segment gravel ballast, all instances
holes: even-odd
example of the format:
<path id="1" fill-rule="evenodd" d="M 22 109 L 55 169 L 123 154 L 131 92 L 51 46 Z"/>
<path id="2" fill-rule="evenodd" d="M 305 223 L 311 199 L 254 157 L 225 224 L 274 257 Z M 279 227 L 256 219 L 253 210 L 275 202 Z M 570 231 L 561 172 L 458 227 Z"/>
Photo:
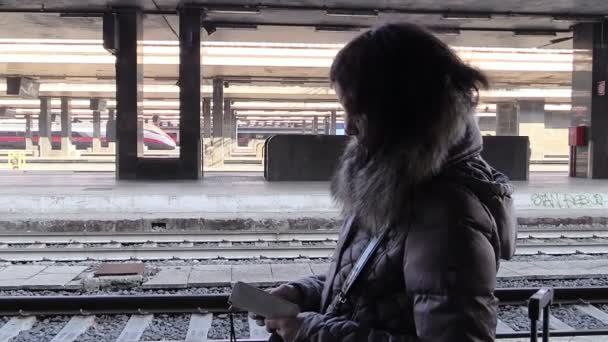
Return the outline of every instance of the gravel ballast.
<path id="1" fill-rule="evenodd" d="M 501 306 L 499 312 L 498 318 L 506 324 L 512 328 L 517 331 L 529 331 L 530 327 L 530 323 L 527 317 L 519 306 Z"/>
<path id="2" fill-rule="evenodd" d="M 102 315 L 100 316 L 96 316 L 94 324 L 84 333 L 77 338 L 74 342 L 91 342 L 112 341 L 116 340 L 126 325 L 129 319 L 130 315 L 115 315 L 111 316 L 107 315 Z"/>
<path id="3" fill-rule="evenodd" d="M 159 315 L 156 315 L 141 337 L 140 341 L 164 341 L 162 340 L 173 341 L 184 340 L 186 336 L 189 324 L 190 315 L 172 315 L 163 314 Z"/>
<path id="4" fill-rule="evenodd" d="M 230 329 L 230 322 L 228 313 L 215 316 L 208 334 L 208 339 L 229 339 Z M 237 339 L 249 337 L 249 327 L 247 315 L 243 313 L 241 314 L 233 314 L 233 318 L 235 330 L 236 335 Z"/>
<path id="5" fill-rule="evenodd" d="M 584 313 L 571 306 L 559 306 L 551 308 L 551 314 L 558 319 L 570 326 L 578 330 L 597 329 L 602 329 L 606 328 L 606 324 L 605 324 L 591 316 Z"/>
<path id="6" fill-rule="evenodd" d="M 39 317 L 33 327 L 29 330 L 23 331 L 9 342 L 49 342 L 67 323 L 71 317 L 67 316 L 50 316 L 48 317 Z"/>

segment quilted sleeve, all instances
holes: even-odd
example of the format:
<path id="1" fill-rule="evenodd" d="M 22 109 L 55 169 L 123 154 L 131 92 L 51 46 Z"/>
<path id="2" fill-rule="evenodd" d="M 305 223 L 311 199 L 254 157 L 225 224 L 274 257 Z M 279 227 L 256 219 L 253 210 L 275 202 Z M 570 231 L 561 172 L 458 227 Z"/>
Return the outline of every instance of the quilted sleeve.
<path id="1" fill-rule="evenodd" d="M 407 291 L 414 304 L 413 312 L 417 335 L 423 341 L 448 342 L 454 341 L 467 342 L 489 342 L 494 341 L 497 318 L 497 300 L 494 296 L 496 265 L 493 249 L 488 240 L 480 231 L 469 226 L 457 224 L 449 229 L 435 229 L 431 227 L 410 233 L 407 243 L 404 270 Z"/>
<path id="2" fill-rule="evenodd" d="M 362 325 L 354 321 L 341 317 L 332 316 L 319 314 L 319 313 L 308 312 L 303 314 L 304 318 L 302 325 L 296 337 L 295 341 L 300 342 L 308 341 L 313 342 L 331 342 L 335 341 L 346 342 L 361 342 L 365 341 L 372 342 L 411 342 L 418 341 L 415 336 L 400 334 L 392 334 L 386 331 L 371 328 Z"/>
<path id="3" fill-rule="evenodd" d="M 300 279 L 300 280 L 288 283 L 288 284 L 293 286 L 299 290 L 301 300 L 297 303 L 300 307 L 302 311 L 320 311 L 322 293 L 325 281 L 325 275 L 314 275 L 316 276 L 311 276 Z"/>

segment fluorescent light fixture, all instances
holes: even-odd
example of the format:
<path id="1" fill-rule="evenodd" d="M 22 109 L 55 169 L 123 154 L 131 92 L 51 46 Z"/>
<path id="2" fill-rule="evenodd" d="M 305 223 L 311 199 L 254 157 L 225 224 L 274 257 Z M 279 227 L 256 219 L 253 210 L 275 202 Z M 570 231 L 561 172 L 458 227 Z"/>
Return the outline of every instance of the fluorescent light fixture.
<path id="1" fill-rule="evenodd" d="M 457 28 L 450 28 L 434 27 L 436 28 L 431 28 L 431 31 L 437 34 L 448 35 L 459 35 L 461 31 Z"/>
<path id="2" fill-rule="evenodd" d="M 60 17 L 65 18 L 99 18 L 103 17 L 103 13 L 60 13 Z"/>
<path id="3" fill-rule="evenodd" d="M 554 15 L 551 19 L 555 22 L 567 22 L 569 23 L 574 22 L 578 23 L 585 22 L 598 22 L 602 20 L 602 18 L 601 17 L 579 16 L 564 14 L 562 15 Z"/>
<path id="4" fill-rule="evenodd" d="M 210 24 L 217 30 L 243 30 L 256 31 L 258 28 L 258 26 L 254 24 L 229 23 L 218 23 L 216 24 Z"/>
<path id="5" fill-rule="evenodd" d="M 214 7 L 208 9 L 207 13 L 222 14 L 239 14 L 243 15 L 250 14 L 260 14 L 260 10 L 258 7 L 242 6 L 220 6 Z"/>
<path id="6" fill-rule="evenodd" d="M 489 20 L 493 19 L 491 14 L 483 13 L 446 13 L 442 15 L 441 19 L 444 20 Z"/>
<path id="7" fill-rule="evenodd" d="M 360 27 L 346 26 L 337 26 L 325 25 L 321 25 L 319 26 L 315 26 L 315 31 L 320 32 L 358 32 L 362 29 Z"/>
<path id="8" fill-rule="evenodd" d="M 551 30 L 535 29 L 515 29 L 517 30 L 513 30 L 513 35 L 516 36 L 533 36 L 531 37 L 538 36 L 556 36 L 556 32 Z"/>
<path id="9" fill-rule="evenodd" d="M 329 9 L 325 12 L 328 16 L 349 17 L 378 17 L 378 10 L 358 9 Z"/>

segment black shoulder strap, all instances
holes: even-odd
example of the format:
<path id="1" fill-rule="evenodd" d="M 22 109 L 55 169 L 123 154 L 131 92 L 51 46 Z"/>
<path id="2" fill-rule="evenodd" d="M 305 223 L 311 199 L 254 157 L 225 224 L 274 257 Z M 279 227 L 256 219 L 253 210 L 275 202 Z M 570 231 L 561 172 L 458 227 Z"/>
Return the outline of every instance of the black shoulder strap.
<path id="1" fill-rule="evenodd" d="M 337 297 L 338 303 L 335 305 L 340 305 L 345 303 L 350 292 L 353 286 L 364 268 L 375 253 L 378 247 L 385 237 L 388 229 L 383 229 L 381 233 L 377 236 L 372 239 L 366 248 L 353 267 L 351 271 L 345 280 Z"/>

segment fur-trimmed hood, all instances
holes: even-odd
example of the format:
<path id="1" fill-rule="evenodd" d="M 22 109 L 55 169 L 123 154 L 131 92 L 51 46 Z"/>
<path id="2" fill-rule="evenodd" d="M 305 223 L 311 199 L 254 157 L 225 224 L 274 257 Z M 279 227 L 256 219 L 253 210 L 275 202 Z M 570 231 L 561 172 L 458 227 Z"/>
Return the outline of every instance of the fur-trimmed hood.
<path id="1" fill-rule="evenodd" d="M 367 227 L 374 228 L 382 227 L 390 222 L 396 222 L 407 206 L 411 192 L 421 183 L 440 173 L 446 165 L 480 152 L 482 145 L 480 133 L 471 113 L 458 113 L 458 115 L 446 115 L 433 127 L 427 128 L 433 132 L 425 132 L 420 136 L 433 137 L 431 141 L 421 141 L 414 145 L 405 143 L 400 145 L 382 148 L 372 156 L 364 160 L 361 152 L 363 148 L 355 138 L 349 142 L 333 180 L 331 189 L 334 197 L 342 206 L 344 215 L 349 216 L 355 214 Z"/>

